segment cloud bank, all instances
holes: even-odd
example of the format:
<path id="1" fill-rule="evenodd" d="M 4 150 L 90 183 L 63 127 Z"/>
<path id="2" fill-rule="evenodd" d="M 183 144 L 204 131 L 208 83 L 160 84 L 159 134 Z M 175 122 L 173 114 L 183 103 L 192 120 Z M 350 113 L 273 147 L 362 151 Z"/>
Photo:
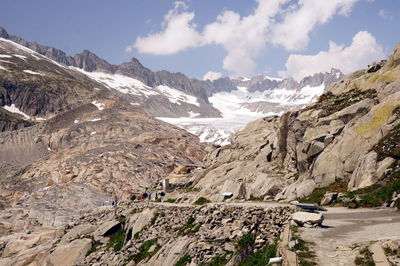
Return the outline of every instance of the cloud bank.
<path id="1" fill-rule="evenodd" d="M 377 42 L 375 38 L 368 31 L 361 31 L 354 36 L 350 45 L 346 47 L 337 44 L 332 41 L 330 42 L 328 51 L 322 51 L 315 55 L 300 55 L 298 54 L 290 55 L 286 63 L 286 72 L 281 72 L 281 76 L 289 76 L 299 81 L 304 77 L 319 72 L 329 72 L 333 68 L 339 69 L 345 73 L 348 73 L 358 69 L 365 68 L 370 63 L 377 60 L 383 59 L 385 56 L 383 49 Z"/>
<path id="2" fill-rule="evenodd" d="M 143 36 L 139 36 L 132 45 L 127 47 L 127 52 L 135 49 L 139 52 L 156 55 L 170 55 L 193 48 L 209 45 L 217 45 L 223 47 L 226 52 L 222 67 L 236 76 L 249 76 L 255 73 L 255 58 L 261 54 L 269 45 L 284 47 L 288 51 L 301 51 L 306 48 L 310 40 L 310 33 L 318 26 L 326 23 L 336 15 L 348 16 L 357 0 L 331 0 L 327 1 L 317 0 L 297 0 L 294 5 L 292 0 L 255 0 L 257 6 L 249 15 L 245 16 L 230 10 L 223 10 L 212 23 L 207 24 L 200 30 L 194 22 L 195 13 L 189 11 L 187 4 L 181 1 L 176 1 L 174 7 L 165 15 L 160 31 Z M 312 69 L 301 71 L 296 67 L 300 55 L 291 55 L 287 63 L 287 74 L 298 77 Z M 353 49 L 354 54 L 352 56 L 354 61 L 362 60 L 351 64 L 363 65 L 371 56 L 366 57 L 366 53 Z M 345 53 L 346 49 L 331 42 L 329 51 L 315 55 L 321 57 L 326 53 L 330 54 Z M 320 71 L 322 66 L 330 69 L 334 65 L 327 65 L 335 60 L 321 62 L 317 71 Z M 369 34 L 367 38 L 365 33 L 361 33 L 356 39 L 361 39 L 362 35 L 369 40 L 371 46 L 371 39 L 376 40 Z"/>

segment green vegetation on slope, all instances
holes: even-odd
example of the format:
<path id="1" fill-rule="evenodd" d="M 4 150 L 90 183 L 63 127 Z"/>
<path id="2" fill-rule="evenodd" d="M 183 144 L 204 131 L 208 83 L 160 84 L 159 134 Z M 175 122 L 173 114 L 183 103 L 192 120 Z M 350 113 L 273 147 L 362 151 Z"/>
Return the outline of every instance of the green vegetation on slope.
<path id="1" fill-rule="evenodd" d="M 337 181 L 325 187 L 319 188 L 314 189 L 312 193 L 308 196 L 303 198 L 297 199 L 299 202 L 310 203 L 315 203 L 319 204 L 326 192 L 346 192 L 347 190 L 347 182 L 339 181 Z"/>
<path id="2" fill-rule="evenodd" d="M 269 245 L 265 246 L 254 253 L 247 257 L 245 261 L 244 261 L 238 264 L 241 266 L 260 266 L 267 265 L 269 261 L 269 259 L 275 257 L 277 249 L 276 243 L 271 245 Z"/>
<path id="3" fill-rule="evenodd" d="M 139 248 L 138 253 L 134 255 L 132 259 L 134 260 L 137 265 L 140 261 L 141 261 L 151 257 L 158 252 L 158 251 L 161 247 L 161 246 L 157 244 L 157 238 L 156 238 L 144 242 Z M 151 252 L 149 252 L 150 248 L 155 245 L 156 245 L 155 249 Z"/>
<path id="4" fill-rule="evenodd" d="M 330 115 L 352 105 L 358 102 L 367 98 L 371 98 L 372 99 L 376 97 L 376 90 L 360 90 L 354 85 L 352 90 L 343 93 L 338 95 L 334 95 L 333 93 L 329 92 L 321 95 L 316 103 L 307 107 L 303 109 L 304 111 L 312 109 L 323 109 L 319 117 L 325 117 Z"/>

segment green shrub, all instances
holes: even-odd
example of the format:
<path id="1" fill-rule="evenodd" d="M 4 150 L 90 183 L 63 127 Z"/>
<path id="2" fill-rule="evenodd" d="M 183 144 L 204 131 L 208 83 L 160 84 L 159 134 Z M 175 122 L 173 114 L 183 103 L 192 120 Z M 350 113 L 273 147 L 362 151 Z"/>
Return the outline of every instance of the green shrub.
<path id="1" fill-rule="evenodd" d="M 326 192 L 343 192 L 347 191 L 347 187 L 348 183 L 346 182 L 341 181 L 337 181 L 325 187 L 319 188 L 314 189 L 312 193 L 308 196 L 304 198 L 302 198 L 296 199 L 300 202 L 309 203 L 315 203 L 319 204 Z"/>
<path id="2" fill-rule="evenodd" d="M 268 264 L 270 258 L 271 258 L 275 257 L 277 249 L 276 243 L 271 245 L 268 245 L 259 250 L 247 257 L 245 261 L 244 261 L 238 264 L 241 266 L 263 266 Z"/>
<path id="3" fill-rule="evenodd" d="M 400 178 L 397 176 L 400 174 L 400 170 L 399 170 L 392 174 L 392 180 L 388 178 L 386 186 L 381 185 L 379 184 L 375 184 L 371 186 L 365 188 L 350 192 L 345 194 L 349 197 L 355 197 L 357 194 L 361 200 L 357 201 L 354 200 L 346 204 L 349 207 L 376 207 L 380 206 L 387 201 L 391 200 L 392 196 L 394 192 L 400 192 Z"/>
<path id="4" fill-rule="evenodd" d="M 391 157 L 400 160 L 400 125 L 398 125 L 392 129 L 386 136 L 379 140 L 379 142 L 371 149 L 374 150 L 378 155 L 377 161 L 381 161 L 387 157 Z M 397 108 L 392 112 L 398 112 Z"/>
<path id="5" fill-rule="evenodd" d="M 201 197 L 197 199 L 194 203 L 194 205 L 202 205 L 206 204 L 210 202 L 209 200 L 203 197 Z"/>
<path id="6" fill-rule="evenodd" d="M 112 235 L 111 234 L 110 239 L 106 246 L 109 248 L 113 248 L 114 251 L 120 251 L 123 246 L 123 245 L 125 238 L 125 234 L 123 229 L 122 226 L 119 230 Z"/>
<path id="7" fill-rule="evenodd" d="M 175 203 L 177 199 L 171 198 L 166 200 L 165 201 L 165 202 L 170 203 Z"/>
<path id="8" fill-rule="evenodd" d="M 255 235 L 252 233 L 248 233 L 244 235 L 243 235 L 239 241 L 238 242 L 238 247 L 239 251 L 247 249 L 250 246 L 254 243 Z"/>
<path id="9" fill-rule="evenodd" d="M 365 247 L 361 249 L 359 253 L 360 253 L 361 256 L 357 256 L 354 262 L 356 265 L 371 266 L 375 266 L 375 262 L 374 262 L 372 257 L 373 253 L 367 248 L 369 247 Z"/>
<path id="10" fill-rule="evenodd" d="M 257 197 L 251 196 L 249 199 L 249 201 L 263 201 L 263 198 L 261 197 Z"/>
<path id="11" fill-rule="evenodd" d="M 190 255 L 188 254 L 184 254 L 186 255 L 182 256 L 174 266 L 184 266 L 190 263 L 191 263 L 191 260 L 192 262 Z"/>
<path id="12" fill-rule="evenodd" d="M 158 250 L 162 247 L 157 244 L 157 238 L 153 239 L 152 239 L 145 242 L 139 247 L 138 252 L 138 253 L 133 256 L 133 259 L 137 265 L 140 261 L 141 261 L 150 257 L 151 257 L 158 252 Z M 157 245 L 153 252 L 149 253 L 149 249 L 154 245 Z"/>
<path id="13" fill-rule="evenodd" d="M 178 232 L 178 235 L 183 235 L 192 234 L 198 232 L 201 226 L 200 224 L 194 224 L 195 220 L 192 216 L 190 217 L 189 217 L 187 222 L 185 225 L 178 227 L 174 228 L 174 231 Z"/>
<path id="14" fill-rule="evenodd" d="M 221 266 L 226 265 L 228 261 L 225 256 L 215 256 L 210 262 L 205 265 L 210 266 Z"/>

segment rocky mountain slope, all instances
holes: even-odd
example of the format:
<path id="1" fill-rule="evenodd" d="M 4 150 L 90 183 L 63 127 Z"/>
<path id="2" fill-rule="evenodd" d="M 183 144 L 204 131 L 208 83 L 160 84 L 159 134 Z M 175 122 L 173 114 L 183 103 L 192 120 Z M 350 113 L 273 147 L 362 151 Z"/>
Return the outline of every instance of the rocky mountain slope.
<path id="1" fill-rule="evenodd" d="M 208 165 L 205 169 L 197 171 L 191 179 L 204 196 L 214 200 L 221 200 L 223 192 L 233 192 L 234 198 L 243 198 L 278 199 L 290 200 L 308 195 L 316 188 L 323 187 L 335 182 L 343 182 L 349 190 L 356 190 L 376 184 L 390 185 L 399 172 L 398 135 L 400 120 L 400 47 L 398 45 L 387 61 L 382 61 L 379 68 L 358 71 L 348 75 L 328 88 L 327 92 L 320 96 L 317 102 L 297 111 L 287 112 L 280 117 L 272 116 L 257 120 L 247 125 L 245 129 L 234 135 L 231 145 L 219 148 L 208 156 Z"/>
<path id="2" fill-rule="evenodd" d="M 114 198 L 123 199 L 129 198 L 133 192 L 143 191 L 158 184 L 176 166 L 181 164 L 200 165 L 204 154 L 204 148 L 195 136 L 183 130 L 153 118 L 126 99 L 120 92 L 113 90 L 90 78 L 81 71 L 60 64 L 29 49 L 8 40 L 0 39 L 0 130 L 0 208 L 8 208 L 1 216 L 11 218 L 10 223 L 20 229 L 31 223 L 38 223 L 42 225 L 54 225 L 63 224 L 75 216 L 110 201 Z M 160 94 L 157 98 L 168 97 Z"/>

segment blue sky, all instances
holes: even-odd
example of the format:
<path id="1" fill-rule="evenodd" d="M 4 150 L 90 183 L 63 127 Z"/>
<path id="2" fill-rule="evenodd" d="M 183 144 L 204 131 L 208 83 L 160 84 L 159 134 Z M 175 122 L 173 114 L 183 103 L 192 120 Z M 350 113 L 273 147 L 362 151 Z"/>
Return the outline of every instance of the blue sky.
<path id="1" fill-rule="evenodd" d="M 59 0 L 2 0 L 0 23 L 9 33 L 47 45 L 62 49 L 70 56 L 87 48 L 109 62 L 116 64 L 129 61 L 131 57 L 136 57 L 146 66 L 153 70 L 163 69 L 175 72 L 182 72 L 191 77 L 202 78 L 207 72 L 212 71 L 207 77 L 211 79 L 223 75 L 250 75 L 262 73 L 272 76 L 292 76 L 298 79 L 304 76 L 320 70 L 327 71 L 332 67 L 339 67 L 347 73 L 363 66 L 370 61 L 379 59 L 388 55 L 400 40 L 398 33 L 400 26 L 400 0 L 331 0 L 327 1 L 315 0 L 202 0 L 180 1 L 158 0 L 80 0 L 63 1 Z"/>

